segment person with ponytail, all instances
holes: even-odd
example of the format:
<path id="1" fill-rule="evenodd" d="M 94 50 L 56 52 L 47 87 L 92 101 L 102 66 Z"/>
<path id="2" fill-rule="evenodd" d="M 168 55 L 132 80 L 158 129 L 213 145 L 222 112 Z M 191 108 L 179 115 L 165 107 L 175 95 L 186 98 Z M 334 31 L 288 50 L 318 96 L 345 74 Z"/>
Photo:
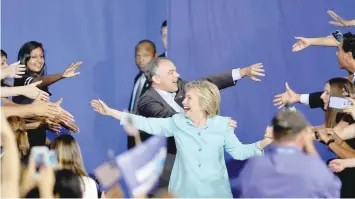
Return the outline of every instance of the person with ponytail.
<path id="1" fill-rule="evenodd" d="M 18 116 L 11 116 L 7 118 L 7 119 L 12 129 L 15 134 L 15 136 L 20 154 L 21 158 L 25 157 L 29 154 L 30 148 L 28 137 L 28 135 L 26 131 L 26 125 L 24 119 Z"/>

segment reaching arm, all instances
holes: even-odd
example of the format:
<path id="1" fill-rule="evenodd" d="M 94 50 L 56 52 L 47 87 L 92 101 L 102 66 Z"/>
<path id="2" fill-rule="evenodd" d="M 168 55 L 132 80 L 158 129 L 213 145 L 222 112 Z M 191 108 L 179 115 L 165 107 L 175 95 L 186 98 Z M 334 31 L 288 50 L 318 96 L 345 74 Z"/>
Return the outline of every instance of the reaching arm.
<path id="1" fill-rule="evenodd" d="M 35 129 L 39 128 L 39 127 L 41 124 L 41 122 L 39 121 L 37 122 L 26 123 L 26 129 L 29 129 L 27 130 L 31 129 Z"/>
<path id="2" fill-rule="evenodd" d="M 4 115 L 1 113 L 1 136 L 4 142 L 3 143 L 5 153 L 2 158 L 1 173 L 2 178 L 1 189 L 1 198 L 19 198 L 19 188 L 20 166 L 20 159 L 19 152 L 17 146 L 15 137 Z"/>
<path id="3" fill-rule="evenodd" d="M 333 21 L 329 21 L 330 24 L 338 26 L 346 27 L 355 26 L 355 20 L 345 20 L 343 19 L 339 16 L 333 11 L 332 10 L 328 10 L 327 13 L 335 20 Z"/>
<path id="4" fill-rule="evenodd" d="M 42 76 L 37 78 L 29 77 L 28 76 L 24 82 L 26 84 L 24 85 L 34 82 L 43 81 L 37 86 L 40 88 L 42 88 L 51 85 L 64 78 L 67 78 L 76 76 L 80 74 L 80 72 L 75 72 L 75 71 L 82 63 L 81 61 L 72 64 L 62 73 L 51 75 Z"/>
<path id="5" fill-rule="evenodd" d="M 239 140 L 234 133 L 234 131 L 231 127 L 230 130 L 226 133 L 225 138 L 225 143 L 224 147 L 226 151 L 227 152 L 235 159 L 240 160 L 244 160 L 257 155 L 262 155 L 263 151 L 258 148 L 258 141 L 257 143 L 249 144 L 242 144 Z"/>
<path id="6" fill-rule="evenodd" d="M 4 106 L 2 107 L 3 113 L 5 117 L 14 116 L 19 116 L 23 118 L 28 118 L 36 116 L 43 116 L 52 118 L 60 113 L 59 106 L 55 104 L 47 102 L 37 102 L 37 103 L 22 105 L 18 105 Z"/>
<path id="7" fill-rule="evenodd" d="M 134 127 L 145 132 L 153 135 L 157 135 L 169 137 L 173 136 L 175 130 L 174 127 L 175 126 L 174 122 L 172 118 L 148 118 L 132 114 L 121 112 L 121 116 L 120 125 L 125 125 L 128 121 L 130 117 Z"/>
<path id="8" fill-rule="evenodd" d="M 237 80 L 233 80 L 232 71 L 230 70 L 216 75 L 212 75 L 199 79 L 201 80 L 205 80 L 215 84 L 220 90 L 230 87 L 235 85 L 235 81 Z"/>
<path id="9" fill-rule="evenodd" d="M 308 47 L 309 46 L 326 46 L 335 47 L 339 45 L 339 42 L 333 37 L 329 37 L 311 38 L 300 37 L 296 37 L 294 38 L 298 40 L 292 47 L 292 51 L 295 52 L 302 50 Z"/>
<path id="10" fill-rule="evenodd" d="M 60 73 L 58 74 L 43 76 L 36 78 L 29 82 L 35 82 L 42 81 L 42 83 L 37 86 L 40 88 L 41 88 L 51 85 L 64 78 L 63 75 L 63 73 Z"/>
<path id="11" fill-rule="evenodd" d="M 335 38 L 331 37 L 321 37 L 319 38 L 307 38 L 310 44 L 310 45 L 317 46 L 324 46 L 335 47 L 339 45 L 339 43 Z"/>
<path id="12" fill-rule="evenodd" d="M 211 76 L 206 77 L 201 79 L 202 80 L 206 80 L 210 82 L 215 84 L 220 90 L 226 88 L 233 86 L 234 86 L 236 81 L 244 77 L 245 76 L 249 76 L 252 80 L 257 81 L 262 81 L 256 77 L 265 76 L 263 67 L 262 63 L 257 63 L 244 68 L 233 69 L 232 71 L 226 71 L 226 72 Z"/>
<path id="13" fill-rule="evenodd" d="M 337 156 L 343 159 L 350 158 L 354 158 L 355 156 L 355 150 L 353 149 L 344 142 L 341 144 L 335 143 L 337 142 L 333 142 L 328 145 L 328 146 Z M 348 146 L 343 146 L 346 145 Z"/>
<path id="14" fill-rule="evenodd" d="M 309 94 L 299 94 L 297 93 L 289 87 L 288 83 L 286 82 L 285 84 L 286 90 L 284 93 L 278 94 L 273 97 L 275 98 L 273 101 L 274 105 L 280 107 L 278 108 L 282 108 L 287 104 L 301 103 L 307 105 L 308 105 L 312 108 L 319 108 L 319 107 L 323 108 L 324 104 L 321 98 L 320 97 L 322 94 L 322 92 L 317 92 Z"/>
<path id="15" fill-rule="evenodd" d="M 355 138 L 355 124 L 353 124 L 349 125 L 349 126 L 342 129 L 336 131 L 336 135 L 343 140 L 347 140 L 350 139 Z"/>
<path id="16" fill-rule="evenodd" d="M 113 117 L 118 120 L 120 120 L 120 124 L 124 126 L 127 122 L 131 122 L 133 126 L 140 130 L 144 131 L 147 133 L 155 135 L 159 135 L 168 137 L 173 136 L 174 131 L 176 130 L 174 122 L 172 118 L 148 118 L 127 113 L 116 110 L 109 107 L 102 101 L 100 100 L 92 100 L 91 102 L 91 106 L 93 107 L 95 111 L 103 115 L 105 115 Z"/>
<path id="17" fill-rule="evenodd" d="M 45 92 L 36 87 L 43 82 L 40 81 L 29 85 L 24 86 L 12 87 L 2 87 L 1 97 L 5 97 L 22 95 L 32 99 L 36 99 L 37 98 L 44 101 L 48 101 L 49 97 L 48 93 Z"/>

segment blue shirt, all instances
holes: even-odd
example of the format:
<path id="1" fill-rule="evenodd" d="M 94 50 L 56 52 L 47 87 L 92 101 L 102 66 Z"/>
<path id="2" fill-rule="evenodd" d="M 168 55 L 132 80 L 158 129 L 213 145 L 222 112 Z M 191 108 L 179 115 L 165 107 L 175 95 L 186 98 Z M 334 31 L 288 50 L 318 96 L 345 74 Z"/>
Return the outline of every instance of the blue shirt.
<path id="1" fill-rule="evenodd" d="M 227 151 L 234 159 L 243 160 L 256 155 L 261 155 L 264 153 L 257 148 L 256 143 L 243 145 L 234 134 L 234 129 L 229 126 L 229 118 L 218 116 L 208 118 L 204 128 L 199 128 L 193 125 L 191 120 L 185 117 L 184 114 L 176 114 L 170 118 L 147 118 L 126 113 L 122 113 L 121 118 L 121 124 L 125 125 L 128 114 L 132 119 L 133 125 L 137 128 L 151 134 L 167 136 L 167 137 L 174 136 L 177 148 L 177 152 L 169 184 L 169 192 L 174 194 L 178 197 L 188 197 L 192 198 L 207 197 L 232 198 L 232 195 L 227 171 L 225 163 L 224 151 Z"/>
<path id="2" fill-rule="evenodd" d="M 341 182 L 330 170 L 324 162 L 318 157 L 306 154 L 299 149 L 292 147 L 281 147 L 271 146 L 269 150 L 266 150 L 264 156 L 252 158 L 248 160 L 235 183 L 232 182 L 233 187 L 236 187 L 240 191 L 241 197 L 252 198 L 260 198 L 264 197 L 279 198 L 289 197 L 294 198 L 339 198 L 340 194 Z"/>

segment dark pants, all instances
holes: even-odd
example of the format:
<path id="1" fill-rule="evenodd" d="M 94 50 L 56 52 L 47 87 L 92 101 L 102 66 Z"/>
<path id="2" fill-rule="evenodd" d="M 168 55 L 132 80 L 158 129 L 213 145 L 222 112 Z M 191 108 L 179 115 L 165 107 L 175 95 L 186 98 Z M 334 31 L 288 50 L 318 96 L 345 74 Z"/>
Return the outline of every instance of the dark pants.
<path id="1" fill-rule="evenodd" d="M 158 189 L 168 188 L 169 182 L 173 167 L 176 155 L 174 154 L 169 154 L 168 152 L 166 159 L 163 172 L 162 173 L 159 180 Z"/>

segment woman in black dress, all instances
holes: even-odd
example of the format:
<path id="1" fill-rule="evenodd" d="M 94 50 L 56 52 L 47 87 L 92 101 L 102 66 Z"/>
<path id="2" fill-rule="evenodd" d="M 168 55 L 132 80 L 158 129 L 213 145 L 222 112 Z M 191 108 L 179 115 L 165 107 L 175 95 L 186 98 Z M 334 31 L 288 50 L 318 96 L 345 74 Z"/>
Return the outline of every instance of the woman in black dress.
<path id="1" fill-rule="evenodd" d="M 19 51 L 18 56 L 18 60 L 27 67 L 24 75 L 20 78 L 14 80 L 14 86 L 22 86 L 30 84 L 39 81 L 43 81 L 37 87 L 44 91 L 49 93 L 48 86 L 62 79 L 76 76 L 81 73 L 74 71 L 83 63 L 81 62 L 73 63 L 62 73 L 51 75 L 47 75 L 46 68 L 44 51 L 43 46 L 41 43 L 34 41 L 29 41 L 22 46 Z M 44 125 L 40 125 L 37 129 L 28 130 L 28 135 L 30 146 L 41 146 L 45 145 L 46 141 L 46 128 Z M 17 96 L 12 98 L 14 103 L 21 104 L 28 104 L 34 101 L 24 96 Z"/>

